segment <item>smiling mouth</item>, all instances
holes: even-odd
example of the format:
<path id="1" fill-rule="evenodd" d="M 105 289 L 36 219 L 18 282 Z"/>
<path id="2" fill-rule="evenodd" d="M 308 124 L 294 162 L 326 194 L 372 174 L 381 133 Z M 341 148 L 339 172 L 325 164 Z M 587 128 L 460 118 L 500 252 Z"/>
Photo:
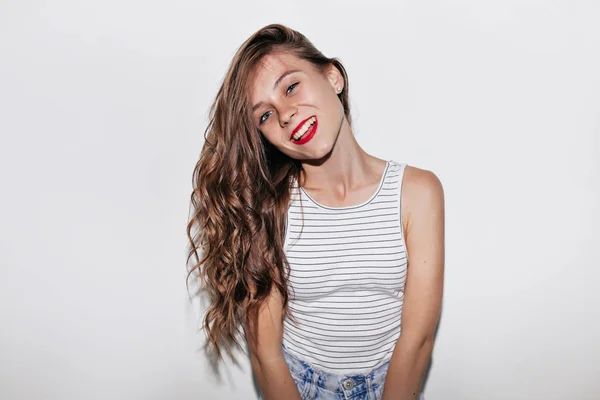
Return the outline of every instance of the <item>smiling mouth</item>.
<path id="1" fill-rule="evenodd" d="M 300 141 L 307 133 L 311 132 L 314 125 L 316 125 L 316 120 L 317 122 L 316 116 L 312 116 L 301 122 L 292 134 L 290 139 L 296 142 Z"/>
<path id="2" fill-rule="evenodd" d="M 296 140 L 292 140 L 292 143 L 296 145 L 304 145 L 304 144 L 309 142 L 316 134 L 319 124 L 315 117 L 315 121 L 309 124 L 308 128 L 302 134 L 302 131 L 298 131 L 299 135 L 300 134 L 298 139 Z"/>

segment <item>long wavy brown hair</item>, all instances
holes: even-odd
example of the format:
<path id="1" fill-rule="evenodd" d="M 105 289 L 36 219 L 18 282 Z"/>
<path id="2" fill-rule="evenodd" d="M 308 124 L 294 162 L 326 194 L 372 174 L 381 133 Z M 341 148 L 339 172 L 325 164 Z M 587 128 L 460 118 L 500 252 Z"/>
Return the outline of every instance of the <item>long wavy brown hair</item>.
<path id="1" fill-rule="evenodd" d="M 322 72 L 331 64 L 341 72 L 345 82 L 343 90 L 338 96 L 343 105 L 345 116 L 351 124 L 347 72 L 338 58 L 327 58 L 301 33 L 280 24 L 271 24 L 260 29 L 245 41 L 236 52 L 210 109 L 208 125 L 204 134 L 205 141 L 193 173 L 192 213 L 186 230 L 191 247 L 188 257 L 188 266 L 193 256 L 196 262 L 188 269 L 187 284 L 193 272 L 200 289 L 208 294 L 209 306 L 204 315 L 203 328 L 207 337 L 206 347 L 222 359 L 222 344 L 233 359 L 231 343 L 241 348 L 238 334 L 244 330 L 247 339 L 256 339 L 256 323 L 259 310 L 274 289 L 282 295 L 285 316 L 289 315 L 287 286 L 289 273 L 289 265 L 283 250 L 287 211 L 291 197 L 290 190 L 295 179 L 299 180 L 302 167 L 300 162 L 285 155 L 266 140 L 253 121 L 249 98 L 249 80 L 255 68 L 264 56 L 275 51 L 288 52 L 311 63 Z"/>

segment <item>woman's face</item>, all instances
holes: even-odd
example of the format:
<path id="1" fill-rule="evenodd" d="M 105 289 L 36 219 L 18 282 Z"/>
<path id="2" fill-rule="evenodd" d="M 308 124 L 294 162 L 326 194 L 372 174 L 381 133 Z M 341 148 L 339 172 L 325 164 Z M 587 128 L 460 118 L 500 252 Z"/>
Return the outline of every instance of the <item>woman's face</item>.
<path id="1" fill-rule="evenodd" d="M 299 160 L 309 160 L 320 159 L 330 152 L 338 136 L 344 117 L 343 105 L 337 96 L 340 92 L 336 89 L 344 87 L 343 77 L 332 64 L 324 73 L 320 72 L 309 62 L 288 53 L 280 52 L 266 55 L 251 76 L 249 97 L 253 111 L 253 119 L 256 127 L 260 130 L 267 140 L 282 152 L 292 158 Z"/>

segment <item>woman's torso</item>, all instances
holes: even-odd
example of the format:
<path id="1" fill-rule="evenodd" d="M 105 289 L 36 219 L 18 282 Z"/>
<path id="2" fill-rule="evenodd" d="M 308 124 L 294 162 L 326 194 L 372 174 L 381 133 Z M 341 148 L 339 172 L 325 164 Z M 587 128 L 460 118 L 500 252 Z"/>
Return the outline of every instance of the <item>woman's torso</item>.
<path id="1" fill-rule="evenodd" d="M 401 317 L 407 268 L 407 256 L 401 220 L 401 196 L 402 180 L 406 164 L 388 161 L 377 189 L 369 199 L 358 205 L 346 207 L 327 207 L 316 202 L 302 189 L 294 186 L 288 213 L 284 249 L 290 265 L 289 296 L 290 313 L 297 319 L 285 318 L 283 343 L 290 352 L 324 371 L 340 374 L 367 372 L 389 360 L 401 330 Z"/>

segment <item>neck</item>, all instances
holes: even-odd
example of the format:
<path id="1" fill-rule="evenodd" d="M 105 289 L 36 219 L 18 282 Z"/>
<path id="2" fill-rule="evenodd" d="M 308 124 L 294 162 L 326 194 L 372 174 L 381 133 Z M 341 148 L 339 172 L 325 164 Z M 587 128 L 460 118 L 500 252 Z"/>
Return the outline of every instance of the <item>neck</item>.
<path id="1" fill-rule="evenodd" d="M 302 185 L 305 189 L 318 191 L 323 188 L 335 188 L 339 191 L 344 192 L 363 185 L 372 179 L 373 173 L 377 170 L 376 163 L 380 160 L 366 153 L 358 143 L 346 118 L 344 118 L 336 141 L 330 153 L 322 159 L 302 162 L 303 171 L 301 178 Z"/>

